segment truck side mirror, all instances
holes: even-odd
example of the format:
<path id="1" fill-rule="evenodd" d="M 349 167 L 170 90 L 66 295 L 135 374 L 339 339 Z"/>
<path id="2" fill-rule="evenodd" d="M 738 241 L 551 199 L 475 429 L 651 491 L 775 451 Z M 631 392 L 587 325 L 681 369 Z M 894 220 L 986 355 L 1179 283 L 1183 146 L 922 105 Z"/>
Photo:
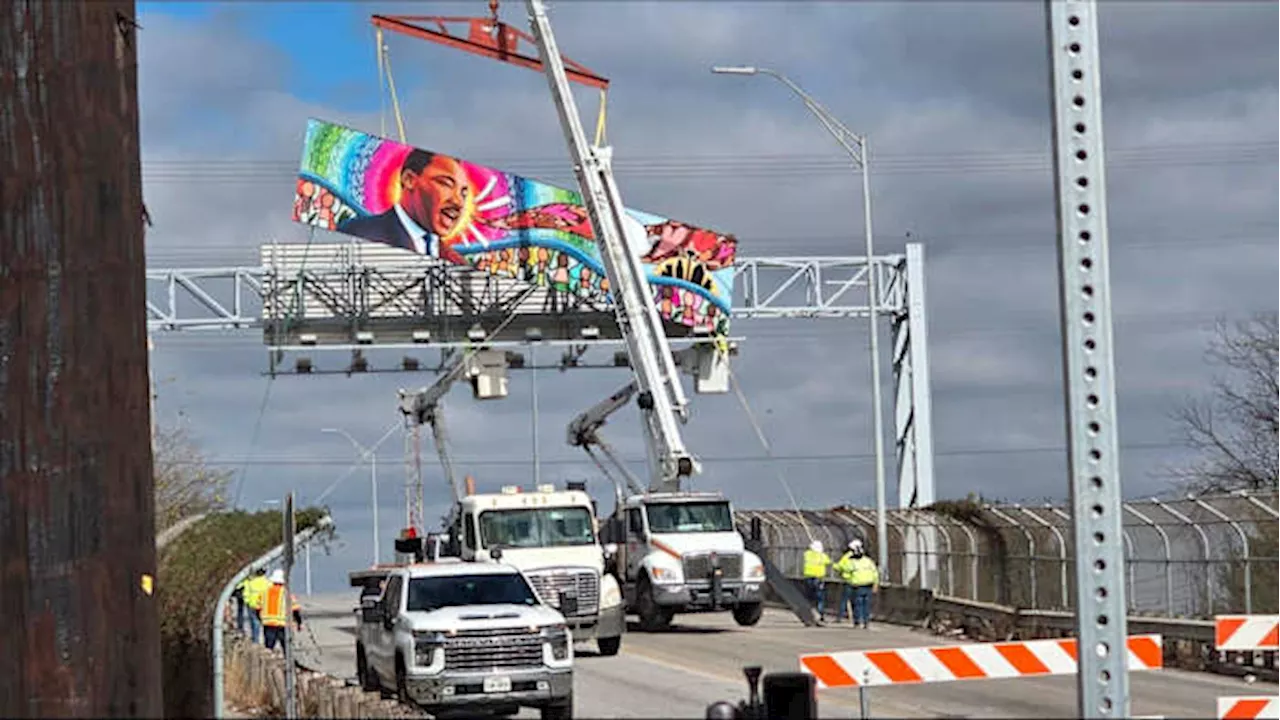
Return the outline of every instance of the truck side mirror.
<path id="1" fill-rule="evenodd" d="M 490 557 L 496 562 L 500 562 L 502 557 L 502 552 L 501 548 L 495 547 L 490 550 Z"/>
<path id="2" fill-rule="evenodd" d="M 383 613 L 380 601 L 376 599 L 372 599 L 362 604 L 361 612 L 363 622 L 370 623 L 377 622 L 383 615 Z"/>
<path id="3" fill-rule="evenodd" d="M 602 546 L 604 563 L 604 569 L 606 573 L 616 574 L 618 557 L 618 545 L 615 543 L 608 543 Z"/>

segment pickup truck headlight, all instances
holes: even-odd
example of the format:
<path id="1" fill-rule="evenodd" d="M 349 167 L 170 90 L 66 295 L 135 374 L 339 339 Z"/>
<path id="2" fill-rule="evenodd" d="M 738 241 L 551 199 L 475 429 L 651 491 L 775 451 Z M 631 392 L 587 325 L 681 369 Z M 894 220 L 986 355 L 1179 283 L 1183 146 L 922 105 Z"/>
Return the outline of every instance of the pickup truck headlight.
<path id="1" fill-rule="evenodd" d="M 429 633 L 415 633 L 415 653 L 414 664 L 420 666 L 430 666 L 434 661 L 436 653 L 440 651 L 444 644 L 444 634 L 437 632 Z"/>
<path id="2" fill-rule="evenodd" d="M 545 640 L 550 645 L 553 658 L 558 661 L 565 660 L 569 655 L 570 637 L 569 632 L 566 625 L 555 625 L 542 628 L 542 634 Z"/>
<path id="3" fill-rule="evenodd" d="M 745 579 L 748 581 L 756 581 L 763 580 L 765 573 L 763 562 L 756 562 L 747 568 Z"/>

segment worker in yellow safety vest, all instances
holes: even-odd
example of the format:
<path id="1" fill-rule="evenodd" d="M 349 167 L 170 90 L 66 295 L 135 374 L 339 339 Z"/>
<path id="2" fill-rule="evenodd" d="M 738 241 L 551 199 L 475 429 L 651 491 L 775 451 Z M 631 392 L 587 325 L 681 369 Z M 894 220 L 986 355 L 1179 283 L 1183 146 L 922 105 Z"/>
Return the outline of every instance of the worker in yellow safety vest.
<path id="1" fill-rule="evenodd" d="M 855 539 L 848 544 L 848 550 L 833 567 L 844 582 L 837 622 L 843 621 L 846 605 L 852 600 L 852 617 L 854 626 L 868 627 L 871 594 L 879 591 L 879 573 L 875 562 L 865 555 L 861 539 Z"/>
<path id="2" fill-rule="evenodd" d="M 249 609 L 249 619 L 251 640 L 256 644 L 259 640 L 259 634 L 262 623 L 260 614 L 263 596 L 271 584 L 266 575 L 266 568 L 259 567 L 254 571 L 254 575 L 246 581 L 243 592 L 245 604 Z"/>
<path id="3" fill-rule="evenodd" d="M 810 600 L 817 609 L 819 622 L 823 621 L 826 595 L 826 579 L 832 560 L 823 550 L 823 544 L 817 540 L 813 540 L 803 556 L 803 569 L 805 585 Z"/>
<path id="4" fill-rule="evenodd" d="M 300 606 L 292 594 L 288 593 L 288 605 L 286 605 L 286 593 L 284 572 L 279 569 L 272 572 L 270 580 L 271 584 L 263 596 L 261 614 L 264 633 L 264 645 L 269 650 L 273 649 L 277 643 L 284 647 L 285 628 L 291 614 L 298 630 L 302 628 Z"/>

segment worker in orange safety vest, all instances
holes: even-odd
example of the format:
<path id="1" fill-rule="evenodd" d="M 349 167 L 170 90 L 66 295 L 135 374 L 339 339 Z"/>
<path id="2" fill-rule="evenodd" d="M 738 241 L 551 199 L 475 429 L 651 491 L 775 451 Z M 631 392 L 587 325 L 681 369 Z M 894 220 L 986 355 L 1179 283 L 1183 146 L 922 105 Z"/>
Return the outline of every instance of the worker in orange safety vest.
<path id="1" fill-rule="evenodd" d="M 262 596 L 261 616 L 264 632 L 264 645 L 269 650 L 273 649 L 278 642 L 284 648 L 285 628 L 291 614 L 298 630 L 303 626 L 300 606 L 291 592 L 288 597 L 289 605 L 286 606 L 286 593 L 284 572 L 277 568 L 270 577 L 271 585 Z"/>

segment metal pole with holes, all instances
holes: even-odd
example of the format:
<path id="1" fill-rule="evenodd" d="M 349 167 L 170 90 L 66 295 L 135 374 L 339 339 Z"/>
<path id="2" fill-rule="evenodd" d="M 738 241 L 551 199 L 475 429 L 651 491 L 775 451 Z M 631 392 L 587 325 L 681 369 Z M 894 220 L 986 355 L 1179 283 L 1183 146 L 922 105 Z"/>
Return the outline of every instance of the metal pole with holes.
<path id="1" fill-rule="evenodd" d="M 1127 660 L 1122 512 L 1117 439 L 1103 146 L 1096 0 L 1046 0 L 1052 90 L 1051 94 L 1057 224 L 1069 468 L 1077 575 L 1078 677 L 1079 718 L 1129 717 L 1130 705 Z"/>

